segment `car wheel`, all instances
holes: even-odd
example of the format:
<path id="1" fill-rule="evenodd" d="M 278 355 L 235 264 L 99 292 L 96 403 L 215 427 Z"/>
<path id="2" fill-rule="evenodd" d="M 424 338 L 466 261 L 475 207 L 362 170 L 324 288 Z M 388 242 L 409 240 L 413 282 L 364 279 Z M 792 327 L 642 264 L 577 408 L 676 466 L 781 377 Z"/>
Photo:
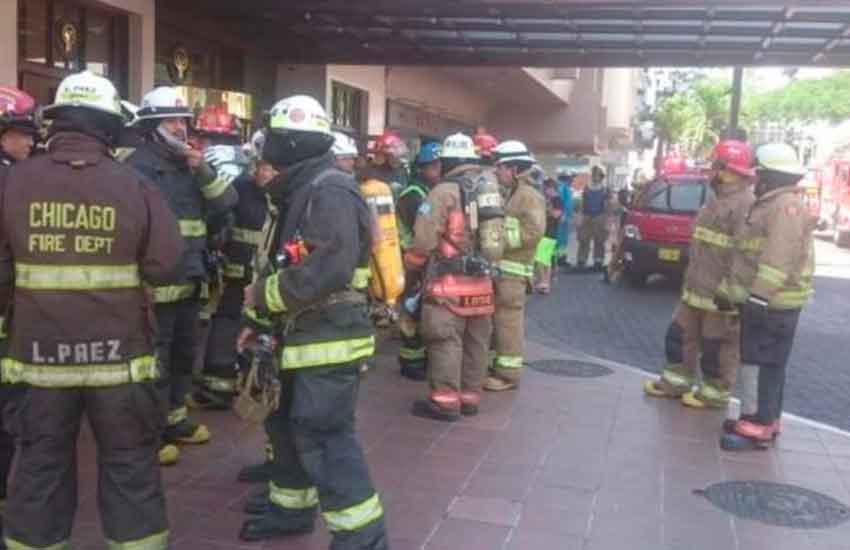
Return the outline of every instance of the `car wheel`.
<path id="1" fill-rule="evenodd" d="M 649 275 L 649 274 L 641 272 L 635 271 L 631 269 L 626 268 L 624 272 L 624 276 L 627 281 L 632 287 L 639 288 L 643 287 L 646 285 Z"/>

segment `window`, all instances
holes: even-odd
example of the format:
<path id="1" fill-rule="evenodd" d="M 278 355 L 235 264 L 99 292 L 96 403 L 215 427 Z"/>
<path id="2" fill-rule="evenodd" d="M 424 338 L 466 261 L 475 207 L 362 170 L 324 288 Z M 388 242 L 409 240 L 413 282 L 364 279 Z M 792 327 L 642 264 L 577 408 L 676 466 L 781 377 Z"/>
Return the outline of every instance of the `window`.
<path id="1" fill-rule="evenodd" d="M 335 82 L 332 82 L 332 122 L 333 126 L 339 129 L 353 133 L 358 134 L 362 133 L 363 128 L 362 126 L 365 92 L 361 90 Z"/>
<path id="2" fill-rule="evenodd" d="M 705 202 L 708 192 L 708 187 L 705 181 L 700 179 L 693 179 L 689 180 L 681 180 L 673 183 L 663 182 L 656 182 L 646 195 L 645 201 L 642 207 L 653 211 L 662 212 L 695 213 Z"/>
<path id="3" fill-rule="evenodd" d="M 28 0 L 19 4 L 19 38 L 20 56 L 25 61 L 45 65 L 48 61 L 47 45 L 48 41 L 48 31 L 47 27 L 48 15 L 48 7 L 47 0 Z"/>

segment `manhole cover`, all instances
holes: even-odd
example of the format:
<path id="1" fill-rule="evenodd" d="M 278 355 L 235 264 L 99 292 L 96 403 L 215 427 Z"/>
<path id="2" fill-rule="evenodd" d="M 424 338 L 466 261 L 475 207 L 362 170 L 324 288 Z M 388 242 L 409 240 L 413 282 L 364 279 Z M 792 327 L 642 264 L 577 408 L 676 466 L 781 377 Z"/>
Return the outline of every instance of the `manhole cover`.
<path id="1" fill-rule="evenodd" d="M 705 497 L 717 507 L 740 518 L 759 521 L 770 525 L 806 529 L 834 527 L 850 519 L 850 509 L 840 502 L 826 495 L 797 486 L 759 481 L 733 481 L 714 484 L 697 493 Z"/>
<path id="2" fill-rule="evenodd" d="M 613 370 L 605 366 L 589 362 L 574 360 L 553 360 L 542 360 L 531 362 L 528 366 L 537 371 L 558 376 L 584 378 L 589 378 L 605 376 L 612 374 Z"/>

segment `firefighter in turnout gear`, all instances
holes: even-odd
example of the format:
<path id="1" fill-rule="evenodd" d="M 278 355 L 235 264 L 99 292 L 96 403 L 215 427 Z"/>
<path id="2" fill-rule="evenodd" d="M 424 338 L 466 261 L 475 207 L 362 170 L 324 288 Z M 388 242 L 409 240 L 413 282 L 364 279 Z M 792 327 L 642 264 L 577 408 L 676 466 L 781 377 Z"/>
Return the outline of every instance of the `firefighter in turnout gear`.
<path id="1" fill-rule="evenodd" d="M 282 391 L 279 407 L 265 422 L 273 446 L 274 465 L 267 506 L 257 511 L 263 514 L 245 522 L 239 537 L 251 541 L 312 531 L 319 507 L 332 536 L 331 550 L 383 550 L 387 547 L 382 504 L 373 487 L 363 453 L 355 435 L 354 424 L 361 363 L 374 354 L 375 340 L 367 309 L 368 266 L 371 247 L 371 215 L 353 177 L 334 168 L 333 137 L 325 111 L 315 99 L 305 96 L 295 96 L 279 101 L 272 109 L 263 158 L 281 172 L 267 187 L 272 198 L 280 207 L 282 224 L 278 229 L 277 269 L 261 277 L 245 291 L 246 319 L 253 325 L 242 332 L 239 343 L 241 349 L 261 330 L 270 331 L 281 343 L 278 353 Z"/>
<path id="2" fill-rule="evenodd" d="M 0 87 L 0 190 L 9 168 L 17 162 L 26 160 L 31 154 L 38 131 L 38 125 L 35 118 L 36 104 L 35 99 L 22 91 L 12 88 Z M 6 431 L 5 426 L 6 415 L 4 411 L 8 406 L 11 410 L 19 393 L 18 388 L 3 385 L 0 389 L 0 512 L 2 512 L 7 492 L 7 478 L 10 472 L 15 452 L 15 442 L 12 434 Z M 6 355 L 6 336 L 4 312 L 0 312 L 0 358 Z M 2 532 L 2 516 L 0 516 L 0 532 Z M 5 548 L 1 539 L 0 548 Z"/>
<path id="3" fill-rule="evenodd" d="M 424 288 L 420 330 L 427 348 L 429 392 L 428 398 L 414 403 L 413 414 L 445 421 L 456 421 L 463 415 L 477 415 L 488 360 L 494 305 L 492 267 L 501 257 L 503 244 L 502 223 L 504 214 L 498 189 L 482 172 L 471 138 L 461 133 L 447 137 L 441 149 L 442 181 L 432 189 L 419 209 L 415 224 L 413 241 L 404 258 L 409 271 L 421 270 Z"/>
<path id="4" fill-rule="evenodd" d="M 355 174 L 355 166 L 359 153 L 355 140 L 349 136 L 341 132 L 334 132 L 334 144 L 332 148 L 336 161 L 336 167 L 345 172 L 351 174 Z"/>
<path id="5" fill-rule="evenodd" d="M 133 170 L 115 161 L 110 153 L 123 126 L 118 94 L 110 81 L 85 71 L 65 78 L 57 89 L 56 102 L 45 110 L 45 116 L 53 120 L 46 154 L 12 167 L 6 177 L 0 214 L 3 240 L 0 252 L 0 310 L 14 312 L 8 324 L 8 355 L 2 359 L 2 383 L 25 385 L 18 417 L 20 454 L 5 513 L 5 544 L 15 549 L 69 548 L 77 500 L 76 447 L 83 413 L 88 418 L 97 446 L 99 474 L 98 503 L 108 548 L 166 550 L 169 536 L 157 452 L 165 418 L 165 404 L 155 386 L 159 373 L 155 357 L 148 299 L 143 284 L 165 285 L 176 279 L 184 249 L 175 218 L 156 187 Z"/>
<path id="6" fill-rule="evenodd" d="M 779 434 L 787 364 L 791 351 L 800 314 L 813 292 L 814 254 L 813 233 L 817 220 L 810 215 L 804 200 L 804 189 L 796 186 L 806 173 L 793 148 L 784 144 L 769 144 L 758 147 L 755 157 L 757 179 L 756 198 L 736 236 L 736 246 L 731 272 L 724 287 L 725 293 L 740 310 L 742 359 L 744 363 L 758 366 L 756 414 L 742 417 L 720 442 L 725 450 L 742 450 L 765 447 Z"/>
<path id="7" fill-rule="evenodd" d="M 496 357 L 483 388 L 489 391 L 505 391 L 517 388 L 523 365 L 524 319 L 527 286 L 533 275 L 533 265 L 538 243 L 544 235 L 546 227 L 546 200 L 535 188 L 532 178 L 534 159 L 523 143 L 511 140 L 503 142 L 495 149 L 496 161 L 496 175 L 506 198 L 504 227 L 505 245 L 504 257 L 499 264 L 499 276 L 496 280 L 496 307 L 494 319 L 493 341 Z"/>
<path id="8" fill-rule="evenodd" d="M 179 457 L 178 443 L 199 444 L 209 441 L 210 434 L 206 426 L 196 424 L 189 419 L 186 399 L 191 389 L 193 364 L 197 349 L 197 324 L 208 277 L 207 217 L 219 212 L 223 212 L 236 205 L 238 197 L 229 177 L 219 176 L 204 159 L 201 152 L 189 146 L 187 127 L 193 114 L 172 87 L 158 87 L 145 96 L 133 124 L 144 132 L 145 142 L 129 155 L 126 162 L 157 185 L 178 220 L 182 239 L 188 247 L 184 256 L 182 278 L 176 284 L 153 287 L 157 325 L 156 348 L 164 376 L 163 391 L 167 392 L 170 403 L 167 428 L 163 431 L 162 464 L 173 464 Z"/>
<path id="9" fill-rule="evenodd" d="M 577 229 L 579 244 L 576 269 L 580 271 L 585 270 L 592 243 L 594 270 L 600 271 L 604 270 L 605 248 L 608 237 L 608 226 L 610 215 L 612 198 L 610 189 L 605 185 L 605 172 L 600 166 L 594 166 L 591 172 L 591 181 L 585 188 L 582 193 L 580 216 Z"/>
<path id="10" fill-rule="evenodd" d="M 206 350 L 201 385 L 191 396 L 190 405 L 199 408 L 228 410 L 235 392 L 237 356 L 236 343 L 241 325 L 244 287 L 253 281 L 257 250 L 263 242 L 264 231 L 269 221 L 269 201 L 264 189 L 270 180 L 266 174 L 267 170 L 261 168 L 254 174 L 245 174 L 234 181 L 233 186 L 239 196 L 239 202 L 233 210 L 234 217 L 233 226 L 229 231 L 229 238 L 223 248 L 222 282 L 223 287 L 217 308 L 210 321 L 209 335 L 206 340 Z"/>
<path id="11" fill-rule="evenodd" d="M 751 187 L 752 171 L 752 152 L 748 145 L 739 141 L 728 140 L 720 143 L 714 149 L 712 186 L 714 193 L 698 214 L 680 301 L 674 312 L 665 340 L 666 363 L 659 380 L 644 382 L 644 390 L 650 396 L 681 398 L 684 405 L 696 408 L 726 408 L 740 365 L 740 326 L 737 311 L 732 306 L 721 285 L 732 265 L 736 234 L 744 223 L 754 199 Z M 702 380 L 697 376 L 701 366 Z"/>
<path id="12" fill-rule="evenodd" d="M 426 349 L 419 330 L 419 323 L 421 312 L 422 274 L 421 270 L 407 270 L 405 276 L 406 289 L 403 295 L 399 324 L 402 341 L 398 358 L 402 375 L 413 380 L 424 380 L 427 360 Z M 439 183 L 441 176 L 440 145 L 437 141 L 423 144 L 415 160 L 415 173 L 409 185 L 402 192 L 399 199 L 397 212 L 402 251 L 406 252 L 411 246 L 413 241 L 413 231 L 418 211 L 431 189 Z"/>

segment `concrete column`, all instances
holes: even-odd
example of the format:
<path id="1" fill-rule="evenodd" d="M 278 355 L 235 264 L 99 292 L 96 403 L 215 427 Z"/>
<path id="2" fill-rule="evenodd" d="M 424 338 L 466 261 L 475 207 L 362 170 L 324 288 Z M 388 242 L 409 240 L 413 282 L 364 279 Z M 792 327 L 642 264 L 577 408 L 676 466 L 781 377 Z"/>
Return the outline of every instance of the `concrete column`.
<path id="1" fill-rule="evenodd" d="M 153 88 L 154 84 L 155 60 L 155 4 L 151 1 L 141 12 L 130 13 L 129 24 L 128 49 L 129 56 L 128 83 L 129 100 L 135 103 L 140 102 L 142 96 Z"/>
<path id="2" fill-rule="evenodd" d="M 5 37 L 3 45 L 0 49 L 0 85 L 7 85 L 18 86 L 18 2 L 11 0 L 0 1 L 0 36 Z"/>

